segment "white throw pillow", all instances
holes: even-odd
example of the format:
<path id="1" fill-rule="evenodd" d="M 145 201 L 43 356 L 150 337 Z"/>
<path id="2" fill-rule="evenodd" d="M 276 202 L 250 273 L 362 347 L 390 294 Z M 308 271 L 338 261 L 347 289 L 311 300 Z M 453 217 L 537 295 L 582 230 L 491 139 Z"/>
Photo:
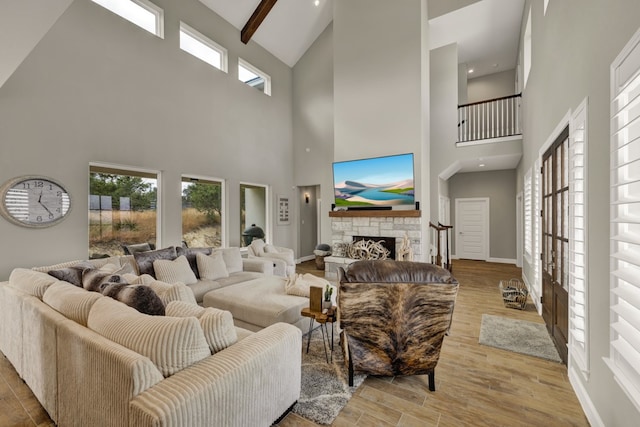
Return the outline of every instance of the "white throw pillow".
<path id="1" fill-rule="evenodd" d="M 175 283 L 180 282 L 188 285 L 196 283 L 197 279 L 193 271 L 190 266 L 186 257 L 182 255 L 173 260 L 168 260 L 158 259 L 153 262 L 153 270 L 154 268 L 156 278 L 161 281 L 168 283 Z"/>
<path id="2" fill-rule="evenodd" d="M 171 301 L 166 308 L 166 315 L 177 317 L 195 317 L 199 320 L 212 354 L 220 351 L 236 343 L 238 338 L 236 329 L 233 322 L 232 314 L 228 311 L 217 309 L 212 307 L 206 308 L 201 307 L 196 304 L 187 303 L 182 301 Z"/>
<path id="3" fill-rule="evenodd" d="M 251 242 L 251 246 L 254 252 L 258 255 L 264 252 L 265 244 L 264 240 L 260 239 L 256 239 Z"/>
<path id="4" fill-rule="evenodd" d="M 324 290 L 327 285 L 336 288 L 330 282 L 322 278 L 309 273 L 303 274 L 294 274 L 290 275 L 285 284 L 285 291 L 287 294 L 306 297 L 310 297 L 310 287 L 313 286 L 319 287 L 323 289 L 323 301 L 324 299 Z"/>
<path id="5" fill-rule="evenodd" d="M 214 252 L 210 255 L 206 255 L 202 253 L 196 253 L 196 261 L 201 279 L 212 280 L 216 280 L 220 278 L 225 278 L 229 276 L 226 265 L 224 261 L 223 254 L 219 252 Z"/>
<path id="6" fill-rule="evenodd" d="M 243 263 L 242 258 L 239 247 L 232 247 L 230 248 L 225 248 L 215 249 L 213 253 L 222 253 L 223 258 L 228 272 L 230 274 L 238 272 L 243 271 Z"/>
<path id="7" fill-rule="evenodd" d="M 275 246 L 268 244 L 266 244 L 263 249 L 265 253 L 273 254 L 275 253 L 279 253 L 279 251 Z"/>

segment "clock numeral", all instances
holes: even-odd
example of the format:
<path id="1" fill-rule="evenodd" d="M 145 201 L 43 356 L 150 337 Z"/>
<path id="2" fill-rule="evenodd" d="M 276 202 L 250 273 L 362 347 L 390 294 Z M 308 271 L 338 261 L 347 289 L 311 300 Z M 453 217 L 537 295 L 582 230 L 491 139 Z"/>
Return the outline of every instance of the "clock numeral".
<path id="1" fill-rule="evenodd" d="M 37 216 L 36 219 L 37 222 L 42 222 L 42 216 Z"/>
<path id="2" fill-rule="evenodd" d="M 61 207 L 60 209 L 59 207 L 55 209 L 56 213 L 61 213 Z"/>
<path id="3" fill-rule="evenodd" d="M 56 194 L 57 197 L 62 197 L 62 191 L 57 191 Z"/>
<path id="4" fill-rule="evenodd" d="M 44 182 L 40 181 L 35 181 L 34 185 L 35 185 L 36 188 L 43 188 L 44 186 Z"/>

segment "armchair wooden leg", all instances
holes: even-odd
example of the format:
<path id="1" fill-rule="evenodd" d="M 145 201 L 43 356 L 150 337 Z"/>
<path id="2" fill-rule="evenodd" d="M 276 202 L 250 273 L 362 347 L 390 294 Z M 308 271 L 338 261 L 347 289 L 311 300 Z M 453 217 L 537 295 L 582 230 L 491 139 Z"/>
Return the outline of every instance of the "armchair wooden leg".
<path id="1" fill-rule="evenodd" d="M 353 367 L 353 363 L 351 355 L 350 348 L 349 349 L 347 345 L 348 351 L 348 370 L 349 382 L 349 386 L 352 387 L 354 382 L 353 381 L 354 371 Z"/>
<path id="2" fill-rule="evenodd" d="M 428 374 L 429 382 L 429 390 L 431 391 L 435 391 L 435 370 L 433 370 Z"/>

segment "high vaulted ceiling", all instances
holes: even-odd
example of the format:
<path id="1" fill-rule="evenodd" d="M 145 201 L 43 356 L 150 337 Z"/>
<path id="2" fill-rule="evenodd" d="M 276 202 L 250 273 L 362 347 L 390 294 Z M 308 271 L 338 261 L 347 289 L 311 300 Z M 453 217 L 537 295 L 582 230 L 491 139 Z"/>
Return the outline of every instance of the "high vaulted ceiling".
<path id="1" fill-rule="evenodd" d="M 522 16 L 524 0 L 428 0 L 428 9 L 430 13 L 430 40 L 432 49 L 456 42 L 459 46 L 459 62 L 475 70 L 473 77 L 484 75 L 515 68 Z M 262 46 L 289 66 L 294 66 L 299 59 L 333 19 L 333 0 L 278 0 L 251 39 Z M 239 30 L 243 28 L 261 0 L 199 0 Z"/>
<path id="2" fill-rule="evenodd" d="M 314 5 L 315 0 L 278 0 L 251 39 L 266 49 L 292 68 L 311 45 L 333 19 L 333 0 L 319 0 L 318 6 Z M 260 2 L 260 0 L 199 0 L 239 30 L 243 28 Z"/>

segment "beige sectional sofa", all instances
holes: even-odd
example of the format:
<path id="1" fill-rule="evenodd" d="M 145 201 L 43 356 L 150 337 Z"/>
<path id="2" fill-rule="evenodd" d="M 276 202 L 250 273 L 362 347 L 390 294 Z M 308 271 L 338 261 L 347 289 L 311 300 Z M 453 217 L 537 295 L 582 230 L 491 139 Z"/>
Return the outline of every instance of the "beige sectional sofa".
<path id="1" fill-rule="evenodd" d="M 198 306 L 192 290 L 182 283 L 170 284 L 156 280 L 147 280 L 146 285 L 152 288 L 166 306 L 166 316 L 149 316 L 102 294 L 88 291 L 55 278 L 43 271 L 71 266 L 74 262 L 33 269 L 15 268 L 8 281 L 0 283 L 0 348 L 56 424 L 60 426 L 266 426 L 271 424 L 296 402 L 300 392 L 301 331 L 286 323 L 275 323 L 255 333 L 233 326 L 229 312 Z M 130 256 L 91 261 L 98 269 L 113 265 L 122 267 L 135 266 Z"/>

